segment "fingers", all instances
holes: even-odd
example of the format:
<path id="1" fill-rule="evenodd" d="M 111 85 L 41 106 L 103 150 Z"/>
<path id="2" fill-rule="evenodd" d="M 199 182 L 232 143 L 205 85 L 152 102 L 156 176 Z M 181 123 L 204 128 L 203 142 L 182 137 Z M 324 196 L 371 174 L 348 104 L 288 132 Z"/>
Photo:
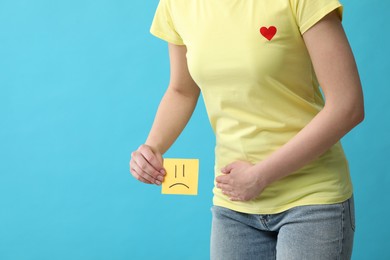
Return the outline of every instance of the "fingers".
<path id="1" fill-rule="evenodd" d="M 234 162 L 232 163 L 227 165 L 221 169 L 221 172 L 225 174 L 228 174 L 235 168 L 236 162 Z"/>
<path id="2" fill-rule="evenodd" d="M 231 186 L 227 184 L 217 183 L 217 188 L 221 189 L 221 192 L 225 195 L 229 197 L 231 199 L 235 197 L 236 197 L 236 195 Z"/>
<path id="3" fill-rule="evenodd" d="M 221 189 L 221 190 L 223 194 L 230 197 L 231 196 L 232 188 L 230 185 L 229 180 L 230 179 L 229 176 L 225 175 L 221 175 L 216 177 L 216 184 L 217 188 Z"/>
<path id="4" fill-rule="evenodd" d="M 233 195 L 232 188 L 230 186 L 221 184 L 217 184 L 217 188 L 221 189 L 221 190 L 224 195 L 231 196 Z"/>
<path id="5" fill-rule="evenodd" d="M 148 174 L 143 171 L 139 166 L 134 163 L 134 164 L 130 166 L 130 171 L 134 178 L 144 183 L 149 184 L 156 184 L 156 180 Z"/>
<path id="6" fill-rule="evenodd" d="M 221 175 L 216 177 L 216 182 L 220 184 L 227 184 L 229 183 L 229 179 L 231 179 L 227 176 L 225 175 Z"/>
<path id="7" fill-rule="evenodd" d="M 149 146 L 145 145 L 141 145 L 137 151 L 133 152 L 131 156 L 130 167 L 131 174 L 138 180 L 145 183 L 152 184 L 161 185 L 164 179 L 165 171 L 162 164 L 162 158 L 161 154 L 154 153 Z"/>
<path id="8" fill-rule="evenodd" d="M 228 188 L 221 188 L 222 193 L 227 196 L 228 196 L 231 201 L 242 201 L 242 199 L 232 190 Z"/>
<path id="9" fill-rule="evenodd" d="M 216 184 L 217 188 L 221 189 L 223 191 L 230 191 L 232 190 L 231 186 L 230 186 L 226 184 L 218 183 Z"/>
<path id="10" fill-rule="evenodd" d="M 225 166 L 225 167 L 221 169 L 221 172 L 225 174 L 229 174 L 231 170 L 231 168 L 227 166 Z"/>
<path id="11" fill-rule="evenodd" d="M 217 188 L 221 189 L 221 192 L 228 197 L 232 201 L 244 201 L 244 199 L 234 191 L 234 189 L 231 185 L 230 181 L 229 180 L 229 176 L 223 175 L 216 177 L 217 182 L 216 184 Z"/>
<path id="12" fill-rule="evenodd" d="M 228 197 L 232 201 L 245 201 L 245 199 L 244 199 L 239 195 L 231 189 L 229 187 L 225 188 L 226 187 L 221 187 L 221 189 L 222 193 Z"/>
<path id="13" fill-rule="evenodd" d="M 162 163 L 162 158 L 161 154 L 157 154 L 153 152 L 151 148 L 147 145 L 141 145 L 138 150 L 149 164 L 151 166 L 156 170 L 163 174 L 165 173 L 164 170 Z"/>

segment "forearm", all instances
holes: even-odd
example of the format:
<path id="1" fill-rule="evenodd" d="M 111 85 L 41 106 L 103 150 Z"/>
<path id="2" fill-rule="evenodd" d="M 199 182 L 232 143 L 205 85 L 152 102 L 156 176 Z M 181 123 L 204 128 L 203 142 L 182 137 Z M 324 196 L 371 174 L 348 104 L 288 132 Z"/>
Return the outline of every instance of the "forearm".
<path id="1" fill-rule="evenodd" d="M 347 110 L 342 106 L 334 105 L 324 106 L 324 109 L 318 113 L 308 125 L 302 129 L 299 133 L 283 146 L 272 154 L 265 160 L 256 164 L 254 168 L 259 174 L 260 180 L 264 181 L 267 185 L 292 173 L 319 157 L 336 143 L 348 132 L 359 123 L 363 120 L 363 111 L 359 108 L 356 109 L 352 104 Z"/>
<path id="2" fill-rule="evenodd" d="M 188 122 L 196 106 L 199 95 L 199 91 L 195 91 L 192 93 L 184 93 L 172 88 L 168 88 L 160 103 L 155 117 L 154 122 L 147 139 L 145 143 L 154 149 L 162 154 L 165 153 L 174 142 L 180 134 Z"/>

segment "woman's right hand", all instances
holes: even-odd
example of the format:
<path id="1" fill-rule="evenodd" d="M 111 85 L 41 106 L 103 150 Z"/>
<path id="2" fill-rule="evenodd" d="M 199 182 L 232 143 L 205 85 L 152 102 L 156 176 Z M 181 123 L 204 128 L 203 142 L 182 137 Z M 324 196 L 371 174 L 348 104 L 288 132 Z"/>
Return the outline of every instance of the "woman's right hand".
<path id="1" fill-rule="evenodd" d="M 147 145 L 143 144 L 135 151 L 131 155 L 131 159 L 129 164 L 130 166 L 130 171 L 133 176 L 138 180 L 144 183 L 151 184 L 161 185 L 164 179 L 166 173 L 163 167 L 163 159 L 161 154 L 157 151 L 153 151 L 151 147 Z"/>

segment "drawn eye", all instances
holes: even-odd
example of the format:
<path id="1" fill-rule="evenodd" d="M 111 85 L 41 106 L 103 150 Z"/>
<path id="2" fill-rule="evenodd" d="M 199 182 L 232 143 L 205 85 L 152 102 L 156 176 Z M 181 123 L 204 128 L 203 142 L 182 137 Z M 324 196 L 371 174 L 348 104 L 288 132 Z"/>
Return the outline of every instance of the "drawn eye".
<path id="1" fill-rule="evenodd" d="M 182 168 L 182 174 L 184 178 L 185 176 L 185 165 L 183 164 L 181 168 Z M 179 166 L 175 165 L 175 178 L 177 178 L 178 167 Z"/>
<path id="2" fill-rule="evenodd" d="M 178 172 L 178 168 L 181 168 L 182 172 L 182 175 L 184 179 L 185 177 L 185 167 L 184 163 L 183 165 L 180 166 L 182 167 L 177 167 L 179 166 L 175 164 L 175 178 L 177 178 Z M 169 188 L 171 188 L 175 186 L 180 185 L 184 186 L 188 189 L 190 189 L 188 185 L 184 184 L 185 183 L 177 182 L 179 183 L 175 183 L 169 186 Z"/>

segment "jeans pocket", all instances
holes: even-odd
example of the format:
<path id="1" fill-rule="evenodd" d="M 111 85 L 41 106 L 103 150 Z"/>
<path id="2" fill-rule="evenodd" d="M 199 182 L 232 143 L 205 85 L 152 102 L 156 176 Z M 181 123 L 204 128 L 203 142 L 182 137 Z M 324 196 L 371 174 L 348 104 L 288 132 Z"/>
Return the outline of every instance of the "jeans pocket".
<path id="1" fill-rule="evenodd" d="M 352 230 L 355 231 L 355 225 L 356 227 L 355 220 L 355 211 L 354 200 L 353 195 L 348 201 L 350 222 Z"/>

